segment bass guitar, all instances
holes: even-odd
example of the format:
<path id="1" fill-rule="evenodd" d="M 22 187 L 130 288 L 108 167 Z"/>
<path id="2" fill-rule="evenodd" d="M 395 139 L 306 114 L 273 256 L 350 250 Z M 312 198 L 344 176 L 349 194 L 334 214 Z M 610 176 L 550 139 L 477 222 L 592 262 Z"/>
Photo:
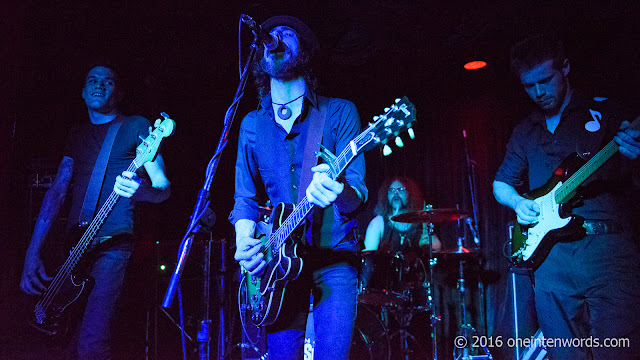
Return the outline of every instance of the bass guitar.
<path id="1" fill-rule="evenodd" d="M 54 338 L 63 335 L 67 329 L 67 317 L 65 311 L 75 302 L 91 290 L 93 283 L 93 279 L 82 276 L 77 272 L 77 266 L 94 238 L 113 209 L 120 196 L 112 192 L 89 225 L 79 226 L 78 230 L 71 232 L 81 234 L 77 243 L 71 250 L 69 256 L 59 269 L 54 277 L 48 285 L 46 290 L 40 297 L 34 309 L 33 315 L 29 322 L 37 329 Z M 164 119 L 136 149 L 136 157 L 129 166 L 126 171 L 134 172 L 145 163 L 154 160 L 162 140 L 173 133 L 175 126 L 175 122 L 162 112 Z"/>
<path id="2" fill-rule="evenodd" d="M 284 297 L 287 283 L 300 275 L 303 265 L 303 260 L 297 256 L 298 243 L 291 235 L 304 221 L 314 206 L 305 196 L 295 207 L 290 204 L 279 204 L 274 210 L 270 223 L 261 222 L 257 224 L 257 234 L 262 243 L 260 251 L 264 256 L 266 266 L 262 276 L 252 276 L 245 270 L 239 292 L 239 307 L 242 320 L 249 317 L 254 326 L 268 325 L 273 323 L 279 314 Z M 406 97 L 399 99 L 381 115 L 373 117 L 374 121 L 361 133 L 336 157 L 325 149 L 315 154 L 324 159 L 329 165 L 328 175 L 335 180 L 359 154 L 374 148 L 377 144 L 385 144 L 385 153 L 390 151 L 386 144 L 390 138 L 396 138 L 396 145 L 402 147 L 402 141 L 398 136 L 401 131 L 408 130 L 410 137 L 414 137 L 411 125 L 415 118 L 415 108 Z"/>
<path id="3" fill-rule="evenodd" d="M 573 205 L 581 199 L 577 195 L 577 188 L 582 184 L 599 168 L 616 153 L 619 147 L 613 139 L 586 163 L 577 155 L 573 155 L 565 159 L 555 171 L 549 181 L 543 186 L 523 195 L 525 198 L 533 200 L 538 204 L 540 211 L 538 222 L 528 225 L 521 225 L 516 220 L 513 231 L 511 249 L 511 258 L 516 266 L 536 269 L 544 260 L 560 237 L 575 235 L 578 236 L 586 234 L 583 227 L 584 219 L 579 216 L 571 214 Z M 631 129 L 640 130 L 640 116 L 631 123 Z M 584 164 L 577 171 L 573 172 L 579 162 Z"/>

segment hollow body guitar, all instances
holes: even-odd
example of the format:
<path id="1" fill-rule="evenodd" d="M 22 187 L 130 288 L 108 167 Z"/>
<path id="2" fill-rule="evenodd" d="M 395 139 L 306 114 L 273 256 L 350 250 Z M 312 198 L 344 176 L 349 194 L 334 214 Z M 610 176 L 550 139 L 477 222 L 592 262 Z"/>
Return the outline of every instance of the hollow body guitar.
<path id="1" fill-rule="evenodd" d="M 113 209 L 120 196 L 112 192 L 89 225 L 80 226 L 69 234 L 69 239 L 78 239 L 76 245 L 71 249 L 70 254 L 66 261 L 61 265 L 52 281 L 48 285 L 46 291 L 39 298 L 34 310 L 33 315 L 29 322 L 37 329 L 54 338 L 63 336 L 67 331 L 69 309 L 82 297 L 89 293 L 93 285 L 93 279 L 85 276 L 79 271 L 80 265 L 87 249 Z M 154 160 L 162 140 L 172 134 L 176 123 L 163 112 L 164 119 L 161 123 L 136 149 L 136 157 L 126 170 L 134 172 L 145 163 Z"/>
<path id="2" fill-rule="evenodd" d="M 511 257 L 516 266 L 535 269 L 540 266 L 553 247 L 561 238 L 572 237 L 581 238 L 585 233 L 583 217 L 571 214 L 573 205 L 581 199 L 577 194 L 578 187 L 582 184 L 599 168 L 618 151 L 618 145 L 613 139 L 586 163 L 577 155 L 570 156 L 563 161 L 546 184 L 524 195 L 525 198 L 533 200 L 538 204 L 540 211 L 538 222 L 528 225 L 521 225 L 516 220 L 512 236 Z M 630 127 L 635 130 L 640 130 L 640 117 L 637 117 L 632 123 Z"/>
<path id="3" fill-rule="evenodd" d="M 297 228 L 303 223 L 314 206 L 305 196 L 295 207 L 290 204 L 278 204 L 271 217 L 271 223 L 257 223 L 257 237 L 261 239 L 262 245 L 260 251 L 264 256 L 266 264 L 264 272 L 258 276 L 252 276 L 244 270 L 239 293 L 239 305 L 241 318 L 245 320 L 247 311 L 251 322 L 254 326 L 271 325 L 279 315 L 286 288 L 288 282 L 297 279 L 302 270 L 303 261 L 298 255 Z M 415 108 L 406 97 L 399 99 L 381 115 L 374 117 L 374 121 L 361 133 L 337 156 L 324 149 L 317 155 L 322 157 L 329 166 L 327 174 L 332 179 L 337 179 L 359 153 L 375 148 L 378 144 L 386 144 L 389 139 L 396 138 L 396 144 L 400 147 L 402 143 L 398 135 L 407 129 L 412 139 L 414 135 L 410 125 L 415 119 Z"/>

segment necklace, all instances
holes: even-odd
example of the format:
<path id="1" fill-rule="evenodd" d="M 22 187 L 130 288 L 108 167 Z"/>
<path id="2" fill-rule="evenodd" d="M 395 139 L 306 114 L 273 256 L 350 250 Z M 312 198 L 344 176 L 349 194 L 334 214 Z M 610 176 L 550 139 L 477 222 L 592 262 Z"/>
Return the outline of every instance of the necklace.
<path id="1" fill-rule="evenodd" d="M 304 96 L 304 92 L 303 94 L 294 99 L 282 104 L 278 103 L 276 103 L 272 101 L 272 104 L 276 105 L 280 105 L 280 106 L 277 111 L 278 115 L 279 118 L 283 120 L 287 120 L 291 117 L 292 113 L 291 109 L 287 106 L 289 104 L 299 99 Z"/>

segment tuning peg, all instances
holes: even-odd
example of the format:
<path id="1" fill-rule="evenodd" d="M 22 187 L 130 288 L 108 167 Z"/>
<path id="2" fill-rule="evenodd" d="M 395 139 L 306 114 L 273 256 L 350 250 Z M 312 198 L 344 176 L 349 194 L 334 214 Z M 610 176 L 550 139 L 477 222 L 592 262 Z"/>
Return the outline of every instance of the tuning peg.
<path id="1" fill-rule="evenodd" d="M 373 120 L 376 121 L 379 119 L 379 116 L 373 116 Z"/>
<path id="2" fill-rule="evenodd" d="M 387 145 L 385 144 L 383 148 L 383 156 L 387 156 L 391 154 L 392 153 L 392 149 Z"/>
<path id="3" fill-rule="evenodd" d="M 387 107 L 383 109 L 385 110 L 384 111 L 385 113 L 389 111 L 390 109 L 391 108 Z"/>
<path id="4" fill-rule="evenodd" d="M 402 148 L 404 145 L 402 140 L 399 136 L 395 138 L 395 143 L 397 147 Z"/>
<path id="5" fill-rule="evenodd" d="M 396 98 L 395 100 L 395 104 L 396 103 L 400 102 L 401 99 L 400 98 Z"/>
<path id="6" fill-rule="evenodd" d="M 414 129 L 410 128 L 406 131 L 408 131 L 408 136 L 409 134 L 410 139 L 415 139 L 415 135 L 413 130 Z"/>

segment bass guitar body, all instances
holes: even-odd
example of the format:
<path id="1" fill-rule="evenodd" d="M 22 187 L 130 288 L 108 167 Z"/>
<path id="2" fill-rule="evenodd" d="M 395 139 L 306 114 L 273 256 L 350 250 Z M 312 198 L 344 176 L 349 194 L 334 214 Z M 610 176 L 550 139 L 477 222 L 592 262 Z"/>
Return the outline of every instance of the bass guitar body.
<path id="1" fill-rule="evenodd" d="M 269 235 L 276 230 L 293 210 L 293 205 L 281 203 L 274 209 L 271 223 L 260 222 L 257 224 L 256 237 L 262 241 L 262 247 L 266 266 L 261 276 L 251 276 L 248 272 L 244 271 L 244 281 L 246 285 L 244 300 L 244 309 L 249 312 L 251 321 L 255 326 L 268 325 L 272 324 L 279 314 L 287 285 L 289 281 L 297 279 L 302 270 L 303 262 L 298 255 L 298 245 L 294 235 L 289 237 L 282 246 L 269 243 L 271 238 Z"/>
<path id="2" fill-rule="evenodd" d="M 86 297 L 90 293 L 94 283 L 93 278 L 81 275 L 77 270 L 83 267 L 78 265 L 75 270 L 67 269 L 63 264 L 57 272 L 58 281 L 49 283 L 46 291 L 39 299 L 34 309 L 33 315 L 29 321 L 32 326 L 46 334 L 54 338 L 63 337 L 66 333 L 68 329 L 71 316 L 74 312 L 68 310 L 79 304 L 81 299 Z M 68 237 L 77 241 L 86 230 L 86 226 L 79 226 L 76 230 L 71 233 Z"/>
<path id="3" fill-rule="evenodd" d="M 570 156 L 564 160 L 547 183 L 541 187 L 522 196 L 536 202 L 540 208 L 539 221 L 529 225 L 522 225 L 515 221 L 511 244 L 512 260 L 516 266 L 535 269 L 542 263 L 553 247 L 560 239 L 574 236 L 578 237 L 584 235 L 583 218 L 579 216 L 571 214 L 572 208 L 581 199 L 574 192 L 568 196 L 569 201 L 558 202 L 556 192 L 562 187 L 563 183 L 584 161 L 577 156 Z"/>

